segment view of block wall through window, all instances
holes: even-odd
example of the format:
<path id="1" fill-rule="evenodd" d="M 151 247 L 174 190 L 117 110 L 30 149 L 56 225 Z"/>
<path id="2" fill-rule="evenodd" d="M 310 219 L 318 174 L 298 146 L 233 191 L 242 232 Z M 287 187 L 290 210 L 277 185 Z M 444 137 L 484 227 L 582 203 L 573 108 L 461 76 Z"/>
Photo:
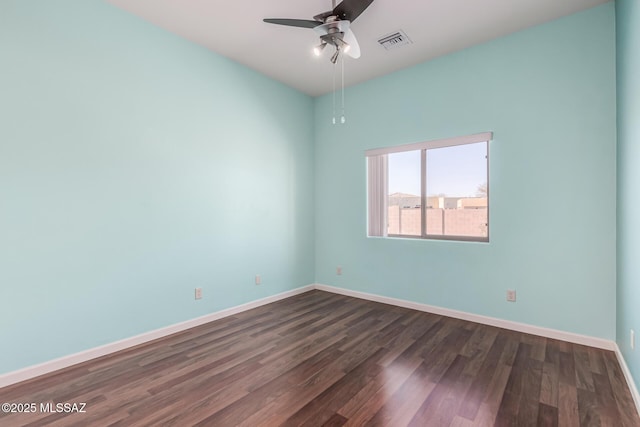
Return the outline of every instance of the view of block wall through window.
<path id="1" fill-rule="evenodd" d="M 489 241 L 488 146 L 491 133 L 464 137 L 409 145 L 393 148 L 375 150 L 367 156 L 371 159 L 384 158 L 382 175 L 378 172 L 369 173 L 370 182 L 382 181 L 384 185 L 370 187 L 371 198 L 371 188 L 384 189 L 383 205 L 374 203 L 369 208 L 383 208 L 384 214 L 369 215 L 369 221 L 383 220 L 383 235 L 394 237 L 418 237 L 422 238 Z"/>
<path id="2" fill-rule="evenodd" d="M 444 209 L 440 208 L 432 209 L 427 208 L 426 219 L 428 234 L 433 235 L 470 236 L 487 237 L 487 208 L 467 208 L 468 210 L 464 208 Z M 420 207 L 402 207 L 398 205 L 388 205 L 388 235 L 398 235 L 421 236 L 421 212 Z M 482 202 L 486 203 L 486 198 L 483 198 Z"/>

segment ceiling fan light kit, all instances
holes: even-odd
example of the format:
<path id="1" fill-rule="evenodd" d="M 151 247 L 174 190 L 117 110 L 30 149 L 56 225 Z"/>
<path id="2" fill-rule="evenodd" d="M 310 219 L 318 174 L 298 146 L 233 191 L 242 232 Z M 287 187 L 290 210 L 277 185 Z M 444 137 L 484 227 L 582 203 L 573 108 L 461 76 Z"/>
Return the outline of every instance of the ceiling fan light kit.
<path id="1" fill-rule="evenodd" d="M 314 49 L 314 53 L 316 56 L 320 56 L 325 47 L 326 47 L 327 43 L 323 41 L 320 45 L 316 46 Z"/>

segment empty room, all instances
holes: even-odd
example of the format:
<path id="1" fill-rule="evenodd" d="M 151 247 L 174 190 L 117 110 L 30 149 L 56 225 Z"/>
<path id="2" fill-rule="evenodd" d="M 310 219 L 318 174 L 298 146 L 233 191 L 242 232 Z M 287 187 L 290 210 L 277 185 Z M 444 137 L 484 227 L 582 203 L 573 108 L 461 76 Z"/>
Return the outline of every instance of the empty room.
<path id="1" fill-rule="evenodd" d="M 615 426 L 640 426 L 640 262 L 640 2 L 636 0 L 400 0 L 217 1 L 213 0 L 0 0 L 0 426 Z"/>

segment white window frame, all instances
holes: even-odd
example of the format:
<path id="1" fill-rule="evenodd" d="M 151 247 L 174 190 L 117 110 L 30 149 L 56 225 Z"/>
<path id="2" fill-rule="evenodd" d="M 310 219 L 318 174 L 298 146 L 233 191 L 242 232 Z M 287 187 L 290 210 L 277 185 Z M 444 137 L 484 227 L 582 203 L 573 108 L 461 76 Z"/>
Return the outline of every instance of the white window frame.
<path id="1" fill-rule="evenodd" d="M 487 203 L 487 236 L 471 236 L 437 235 L 427 234 L 426 219 L 426 203 L 427 199 L 426 190 L 426 150 L 486 142 L 487 180 L 487 200 L 489 196 L 489 144 L 493 137 L 492 131 L 470 135 L 388 147 L 366 150 L 365 155 L 367 159 L 367 199 L 368 237 L 390 237 L 462 241 L 489 242 L 489 203 Z M 388 154 L 408 151 L 421 151 L 421 223 L 422 235 L 418 236 L 398 234 L 387 235 L 388 225 Z"/>

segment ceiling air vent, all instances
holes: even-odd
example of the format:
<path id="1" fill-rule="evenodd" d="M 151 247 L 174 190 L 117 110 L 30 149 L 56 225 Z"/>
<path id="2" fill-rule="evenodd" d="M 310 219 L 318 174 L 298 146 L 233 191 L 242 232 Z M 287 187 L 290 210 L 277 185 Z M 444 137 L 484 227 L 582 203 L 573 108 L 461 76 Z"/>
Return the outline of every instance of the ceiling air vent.
<path id="1" fill-rule="evenodd" d="M 404 45 L 412 44 L 412 42 L 405 33 L 401 30 L 395 32 L 378 39 L 378 43 L 379 43 L 387 50 L 395 49 L 400 47 Z"/>

